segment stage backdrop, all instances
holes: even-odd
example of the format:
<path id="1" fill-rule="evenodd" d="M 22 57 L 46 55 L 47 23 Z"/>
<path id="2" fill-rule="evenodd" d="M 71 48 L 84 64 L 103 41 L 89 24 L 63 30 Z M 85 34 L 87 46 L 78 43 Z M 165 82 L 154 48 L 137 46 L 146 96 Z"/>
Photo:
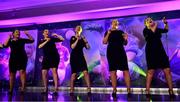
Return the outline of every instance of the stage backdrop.
<path id="1" fill-rule="evenodd" d="M 110 81 L 108 64 L 106 56 L 106 51 L 107 45 L 102 44 L 102 41 L 104 34 L 110 27 L 112 19 L 104 19 L 100 20 L 82 21 L 81 24 L 83 28 L 83 34 L 87 39 L 91 47 L 89 50 L 84 49 L 84 55 L 88 65 L 88 69 L 90 76 L 92 86 L 111 86 L 111 81 Z M 143 35 L 144 23 L 144 19 L 148 16 L 134 16 L 132 17 L 118 18 L 120 25 L 119 29 L 123 30 L 123 31 L 128 33 L 129 38 L 128 39 L 128 45 L 124 46 L 126 51 L 131 79 L 132 87 L 145 87 L 145 80 L 147 68 L 146 64 L 145 55 L 145 47 L 146 43 Z M 167 34 L 163 34 L 162 39 L 163 44 L 169 58 L 173 79 L 173 83 L 174 87 L 180 87 L 180 49 L 179 51 L 180 45 L 180 33 L 179 35 L 180 29 L 179 25 L 180 23 L 180 19 L 168 19 L 169 25 L 169 31 Z M 65 38 L 65 42 L 57 43 L 57 48 L 59 52 L 60 56 L 60 63 L 58 69 L 58 73 L 60 86 L 69 86 L 70 76 L 71 76 L 70 57 L 71 48 L 70 47 L 70 39 L 74 34 L 74 28 L 65 28 L 61 29 L 50 29 L 51 34 L 56 33 L 61 35 Z M 1 56 L 1 60 L 0 58 L 1 63 L 0 70 L 1 75 L 0 80 L 8 80 L 8 73 L 7 68 L 8 70 L 8 64 L 9 50 L 0 50 Z M 37 49 L 36 64 L 36 68 L 34 67 L 32 69 L 36 70 L 35 75 L 39 76 L 34 76 L 34 73 L 28 74 L 28 76 L 32 76 L 36 81 L 36 85 L 40 86 L 42 85 L 41 76 L 41 71 L 40 73 L 42 59 L 43 54 L 41 49 Z M 165 78 L 162 70 L 157 70 L 154 76 L 152 83 L 152 87 L 167 87 L 165 82 Z M 83 79 L 83 73 L 78 73 L 77 79 L 75 83 L 77 87 L 78 86 L 84 86 L 86 85 Z M 118 81 L 118 86 L 123 87 L 125 86 L 123 75 L 121 71 L 117 71 Z M 3 42 L 7 35 L 7 33 L 0 33 L 1 41 Z M 49 72 L 49 81 L 50 85 L 53 84 L 52 72 Z M 38 30 L 38 42 L 42 37 L 42 30 Z M 35 38 L 37 38 L 37 30 L 32 30 Z M 163 27 L 162 21 L 157 21 L 159 27 Z M 36 47 L 36 43 L 32 44 Z M 30 63 L 34 65 L 34 63 Z M 35 54 L 35 49 L 34 52 Z"/>

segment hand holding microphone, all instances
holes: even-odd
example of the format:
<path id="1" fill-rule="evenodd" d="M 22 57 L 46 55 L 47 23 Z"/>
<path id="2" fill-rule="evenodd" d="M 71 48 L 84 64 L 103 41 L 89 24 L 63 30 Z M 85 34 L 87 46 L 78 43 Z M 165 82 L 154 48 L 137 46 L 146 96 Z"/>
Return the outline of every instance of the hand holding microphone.
<path id="1" fill-rule="evenodd" d="M 165 17 L 163 17 L 162 21 L 165 25 L 166 24 L 168 23 Z"/>
<path id="2" fill-rule="evenodd" d="M 77 35 L 74 37 L 78 40 L 80 40 L 81 37 Z"/>
<path id="3" fill-rule="evenodd" d="M 129 34 L 125 33 L 124 32 L 123 37 L 125 40 L 128 40 L 128 35 Z"/>

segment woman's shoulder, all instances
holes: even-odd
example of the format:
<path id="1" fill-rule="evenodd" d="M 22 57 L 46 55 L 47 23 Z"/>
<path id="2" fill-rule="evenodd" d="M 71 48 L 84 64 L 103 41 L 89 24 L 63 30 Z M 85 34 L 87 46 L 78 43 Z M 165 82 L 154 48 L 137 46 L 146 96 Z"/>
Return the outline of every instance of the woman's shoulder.
<path id="1" fill-rule="evenodd" d="M 117 31 L 116 29 L 117 32 L 123 34 L 125 32 L 123 31 L 118 29 Z"/>
<path id="2" fill-rule="evenodd" d="M 143 30 L 144 31 L 148 31 L 149 30 L 146 26 Z"/>

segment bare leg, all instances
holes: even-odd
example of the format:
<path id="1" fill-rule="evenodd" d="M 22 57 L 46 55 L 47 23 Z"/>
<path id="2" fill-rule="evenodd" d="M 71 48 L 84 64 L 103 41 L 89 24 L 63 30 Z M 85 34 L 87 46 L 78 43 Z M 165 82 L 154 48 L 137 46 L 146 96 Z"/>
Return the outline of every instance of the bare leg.
<path id="1" fill-rule="evenodd" d="M 154 71 L 155 70 L 151 69 L 147 71 L 146 84 L 146 94 L 150 94 L 150 87 L 152 79 L 154 72 Z"/>
<path id="2" fill-rule="evenodd" d="M 54 79 L 55 91 L 56 93 L 58 90 L 58 79 L 57 68 L 52 68 L 53 78 Z"/>
<path id="3" fill-rule="evenodd" d="M 48 86 L 47 87 L 48 82 L 47 77 L 48 70 L 44 70 L 43 68 L 42 73 L 43 84 L 45 88 L 44 92 L 47 92 Z"/>
<path id="4" fill-rule="evenodd" d="M 13 91 L 14 83 L 16 72 L 14 73 L 15 72 L 10 72 L 10 81 L 9 79 L 10 87 L 9 92 L 11 93 Z"/>
<path id="5" fill-rule="evenodd" d="M 73 93 L 74 91 L 74 82 L 76 79 L 76 73 L 74 73 L 71 75 L 70 86 L 70 93 Z"/>
<path id="6" fill-rule="evenodd" d="M 172 78 L 172 77 L 171 73 L 170 68 L 166 68 L 163 70 L 165 75 L 166 79 L 169 89 L 169 94 L 174 94 L 173 91 Z"/>
<path id="7" fill-rule="evenodd" d="M 20 70 L 20 75 L 21 83 L 22 87 L 21 85 L 21 91 L 23 92 L 25 88 L 26 80 L 26 71 L 24 70 Z"/>
<path id="8" fill-rule="evenodd" d="M 84 71 L 83 72 L 84 76 L 88 89 L 87 87 L 88 92 L 91 92 L 90 84 L 90 80 L 89 75 L 87 70 L 86 70 Z"/>
<path id="9" fill-rule="evenodd" d="M 117 88 L 117 78 L 116 71 L 111 71 L 110 74 L 111 80 L 112 82 L 113 92 L 116 92 L 117 91 L 116 86 Z"/>
<path id="10" fill-rule="evenodd" d="M 124 70 L 126 71 L 123 71 L 123 73 L 125 81 L 127 88 L 127 92 L 130 93 L 131 93 L 130 86 L 131 85 L 130 80 L 130 75 L 128 70 Z"/>

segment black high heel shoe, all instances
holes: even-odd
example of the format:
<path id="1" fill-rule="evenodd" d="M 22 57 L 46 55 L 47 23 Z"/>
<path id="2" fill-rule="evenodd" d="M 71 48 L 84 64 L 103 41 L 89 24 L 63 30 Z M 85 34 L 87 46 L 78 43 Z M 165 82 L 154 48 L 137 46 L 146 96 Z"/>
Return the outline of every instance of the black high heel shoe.
<path id="1" fill-rule="evenodd" d="M 14 94 L 13 93 L 13 90 L 9 90 L 8 93 L 10 95 Z"/>
<path id="2" fill-rule="evenodd" d="M 20 94 L 24 94 L 25 90 L 26 89 L 21 87 L 20 92 Z"/>
<path id="3" fill-rule="evenodd" d="M 175 95 L 172 89 L 170 90 L 171 89 L 168 90 L 170 97 L 174 98 L 175 96 Z"/>
<path id="4" fill-rule="evenodd" d="M 112 97 L 116 97 L 117 93 L 116 95 L 117 91 L 118 90 L 113 90 L 112 95 Z"/>
<path id="5" fill-rule="evenodd" d="M 128 97 L 131 97 L 132 93 L 131 94 L 131 89 L 129 88 L 128 87 L 127 92 Z"/>
<path id="6" fill-rule="evenodd" d="M 43 94 L 47 94 L 48 92 L 48 88 L 45 88 L 42 93 Z"/>
<path id="7" fill-rule="evenodd" d="M 146 97 L 149 98 L 151 97 L 150 90 L 145 90 L 146 94 Z"/>
<path id="8" fill-rule="evenodd" d="M 87 94 L 90 95 L 91 95 L 91 88 L 87 88 Z"/>
<path id="9" fill-rule="evenodd" d="M 58 94 L 58 88 L 55 88 L 54 93 L 53 91 L 53 95 L 57 96 Z"/>
<path id="10" fill-rule="evenodd" d="M 70 96 L 73 96 L 74 94 L 74 89 L 70 89 Z"/>

